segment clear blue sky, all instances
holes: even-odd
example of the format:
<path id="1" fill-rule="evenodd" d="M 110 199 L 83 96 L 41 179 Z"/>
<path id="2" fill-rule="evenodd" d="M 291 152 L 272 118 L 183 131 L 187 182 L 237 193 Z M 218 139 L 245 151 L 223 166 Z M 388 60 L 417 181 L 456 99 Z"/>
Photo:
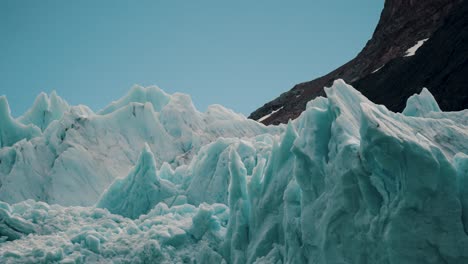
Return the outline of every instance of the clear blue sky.
<path id="1" fill-rule="evenodd" d="M 384 0 L 323 0 L 285 1 L 267 0 L 250 1 L 201 0 L 131 1 L 50 1 L 0 0 L 0 95 L 7 95 L 14 116 L 21 115 L 31 104 L 39 92 L 55 90 L 71 104 L 85 104 L 96 110 L 123 96 L 133 84 L 150 85 L 155 84 L 170 93 L 181 92 L 190 94 L 196 106 L 203 112 L 209 104 L 221 104 L 246 115 L 281 93 L 290 89 L 294 84 L 319 77 L 354 57 L 362 48 L 370 37 L 378 21 Z"/>

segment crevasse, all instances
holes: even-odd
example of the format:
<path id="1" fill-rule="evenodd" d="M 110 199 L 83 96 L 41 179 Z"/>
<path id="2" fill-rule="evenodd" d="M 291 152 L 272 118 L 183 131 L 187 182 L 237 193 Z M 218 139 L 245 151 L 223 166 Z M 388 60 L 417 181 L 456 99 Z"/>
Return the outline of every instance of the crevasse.
<path id="1" fill-rule="evenodd" d="M 373 104 L 350 86 L 339 80 L 326 90 L 327 97 L 312 100 L 300 117 L 286 126 L 266 127 L 220 106 L 213 106 L 203 113 L 196 110 L 188 96 L 180 94 L 169 95 L 156 87 L 135 87 L 123 98 L 96 114 L 84 106 L 63 107 L 45 128 L 38 127 L 43 121 L 32 120 L 27 125 L 11 117 L 4 97 L 0 129 L 3 143 L 0 153 L 0 235 L 0 262 L 47 262 L 80 263 L 87 262 L 158 263 L 468 263 L 468 111 L 442 113 L 427 89 L 410 98 L 404 113 L 392 113 L 383 106 Z M 34 109 L 44 109 L 36 103 Z"/>

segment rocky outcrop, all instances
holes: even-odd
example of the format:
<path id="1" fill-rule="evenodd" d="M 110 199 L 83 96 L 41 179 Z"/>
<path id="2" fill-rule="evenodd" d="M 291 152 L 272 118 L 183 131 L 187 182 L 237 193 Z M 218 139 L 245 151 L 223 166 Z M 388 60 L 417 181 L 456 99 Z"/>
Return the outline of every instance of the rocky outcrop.
<path id="1" fill-rule="evenodd" d="M 368 75 L 352 84 L 374 102 L 386 105 L 391 111 L 400 111 L 405 107 L 407 97 L 420 92 L 423 87 L 427 87 L 444 111 L 457 111 L 468 108 L 468 2 L 464 1 L 461 5 L 456 8 L 447 18 L 445 22 L 423 45 L 413 57 L 402 57 L 392 60 L 377 72 Z"/>
<path id="2" fill-rule="evenodd" d="M 304 110 L 307 102 L 318 96 L 325 96 L 323 88 L 330 85 L 336 79 L 340 78 L 350 83 L 356 83 L 360 80 L 370 75 L 378 69 L 396 59 L 403 57 L 406 51 L 413 46 L 420 40 L 429 38 L 445 23 L 446 19 L 456 6 L 462 2 L 461 0 L 434 0 L 426 1 L 404 0 L 387 0 L 385 4 L 378 24 L 372 37 L 357 57 L 327 75 L 305 83 L 298 84 L 290 90 L 252 113 L 249 118 L 257 120 L 264 116 L 269 114 L 276 110 L 281 109 L 262 121 L 266 124 L 279 124 L 295 118 Z M 375 93 L 379 93 L 371 82 L 366 82 Z M 407 96 L 400 102 L 405 104 Z M 394 110 L 403 110 L 400 106 Z M 437 92 L 435 98 L 438 99 Z M 372 100 L 374 96 L 369 96 Z"/>

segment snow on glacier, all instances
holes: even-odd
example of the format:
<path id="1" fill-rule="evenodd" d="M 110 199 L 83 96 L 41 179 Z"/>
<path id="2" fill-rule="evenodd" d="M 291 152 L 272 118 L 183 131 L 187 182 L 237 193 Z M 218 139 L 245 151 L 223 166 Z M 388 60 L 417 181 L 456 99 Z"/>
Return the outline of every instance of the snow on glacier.
<path id="1" fill-rule="evenodd" d="M 30 262 L 100 263 L 468 263 L 468 110 L 457 112 L 442 112 L 427 89 L 409 99 L 403 113 L 394 113 L 382 106 L 376 105 L 339 79 L 326 92 L 327 98 L 320 97 L 310 102 L 300 117 L 284 126 L 265 126 L 219 106 L 212 106 L 205 113 L 197 112 L 187 95 L 165 93 L 157 87 L 135 87 L 124 97 L 97 113 L 84 106 L 71 106 L 55 112 L 64 114 L 54 119 L 43 129 L 37 124 L 46 124 L 39 119 L 26 125 L 11 117 L 4 97 L 0 127 L 3 145 L 0 151 L 0 233 L 0 263 Z M 34 106 L 39 111 L 52 108 Z"/>

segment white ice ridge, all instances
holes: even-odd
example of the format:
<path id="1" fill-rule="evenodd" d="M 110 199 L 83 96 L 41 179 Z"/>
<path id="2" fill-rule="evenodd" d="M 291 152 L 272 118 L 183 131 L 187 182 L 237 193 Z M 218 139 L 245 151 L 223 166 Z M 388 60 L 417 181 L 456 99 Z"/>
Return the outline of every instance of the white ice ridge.
<path id="1" fill-rule="evenodd" d="M 159 90 L 136 89 L 144 96 L 129 95 L 114 103 L 102 114 L 95 114 L 85 107 L 72 107 L 42 132 L 38 129 L 19 140 L 7 138 L 10 143 L 0 150 L 0 232 L 0 263 L 258 263 L 468 263 L 468 110 L 457 112 L 442 112 L 427 88 L 410 98 L 403 113 L 394 113 L 379 105 L 375 105 L 350 86 L 338 79 L 326 92 L 327 98 L 320 97 L 308 103 L 307 108 L 299 118 L 282 127 L 267 127 L 217 106 L 204 113 L 196 112 L 186 95 L 168 95 Z M 8 129 L 26 130 L 9 117 Z M 168 101 L 151 99 L 151 93 L 167 96 Z"/>
<path id="2" fill-rule="evenodd" d="M 407 57 L 414 56 L 419 48 L 429 39 L 427 38 L 425 39 L 419 40 L 415 45 L 410 48 L 405 52 L 405 56 L 403 57 Z"/>

